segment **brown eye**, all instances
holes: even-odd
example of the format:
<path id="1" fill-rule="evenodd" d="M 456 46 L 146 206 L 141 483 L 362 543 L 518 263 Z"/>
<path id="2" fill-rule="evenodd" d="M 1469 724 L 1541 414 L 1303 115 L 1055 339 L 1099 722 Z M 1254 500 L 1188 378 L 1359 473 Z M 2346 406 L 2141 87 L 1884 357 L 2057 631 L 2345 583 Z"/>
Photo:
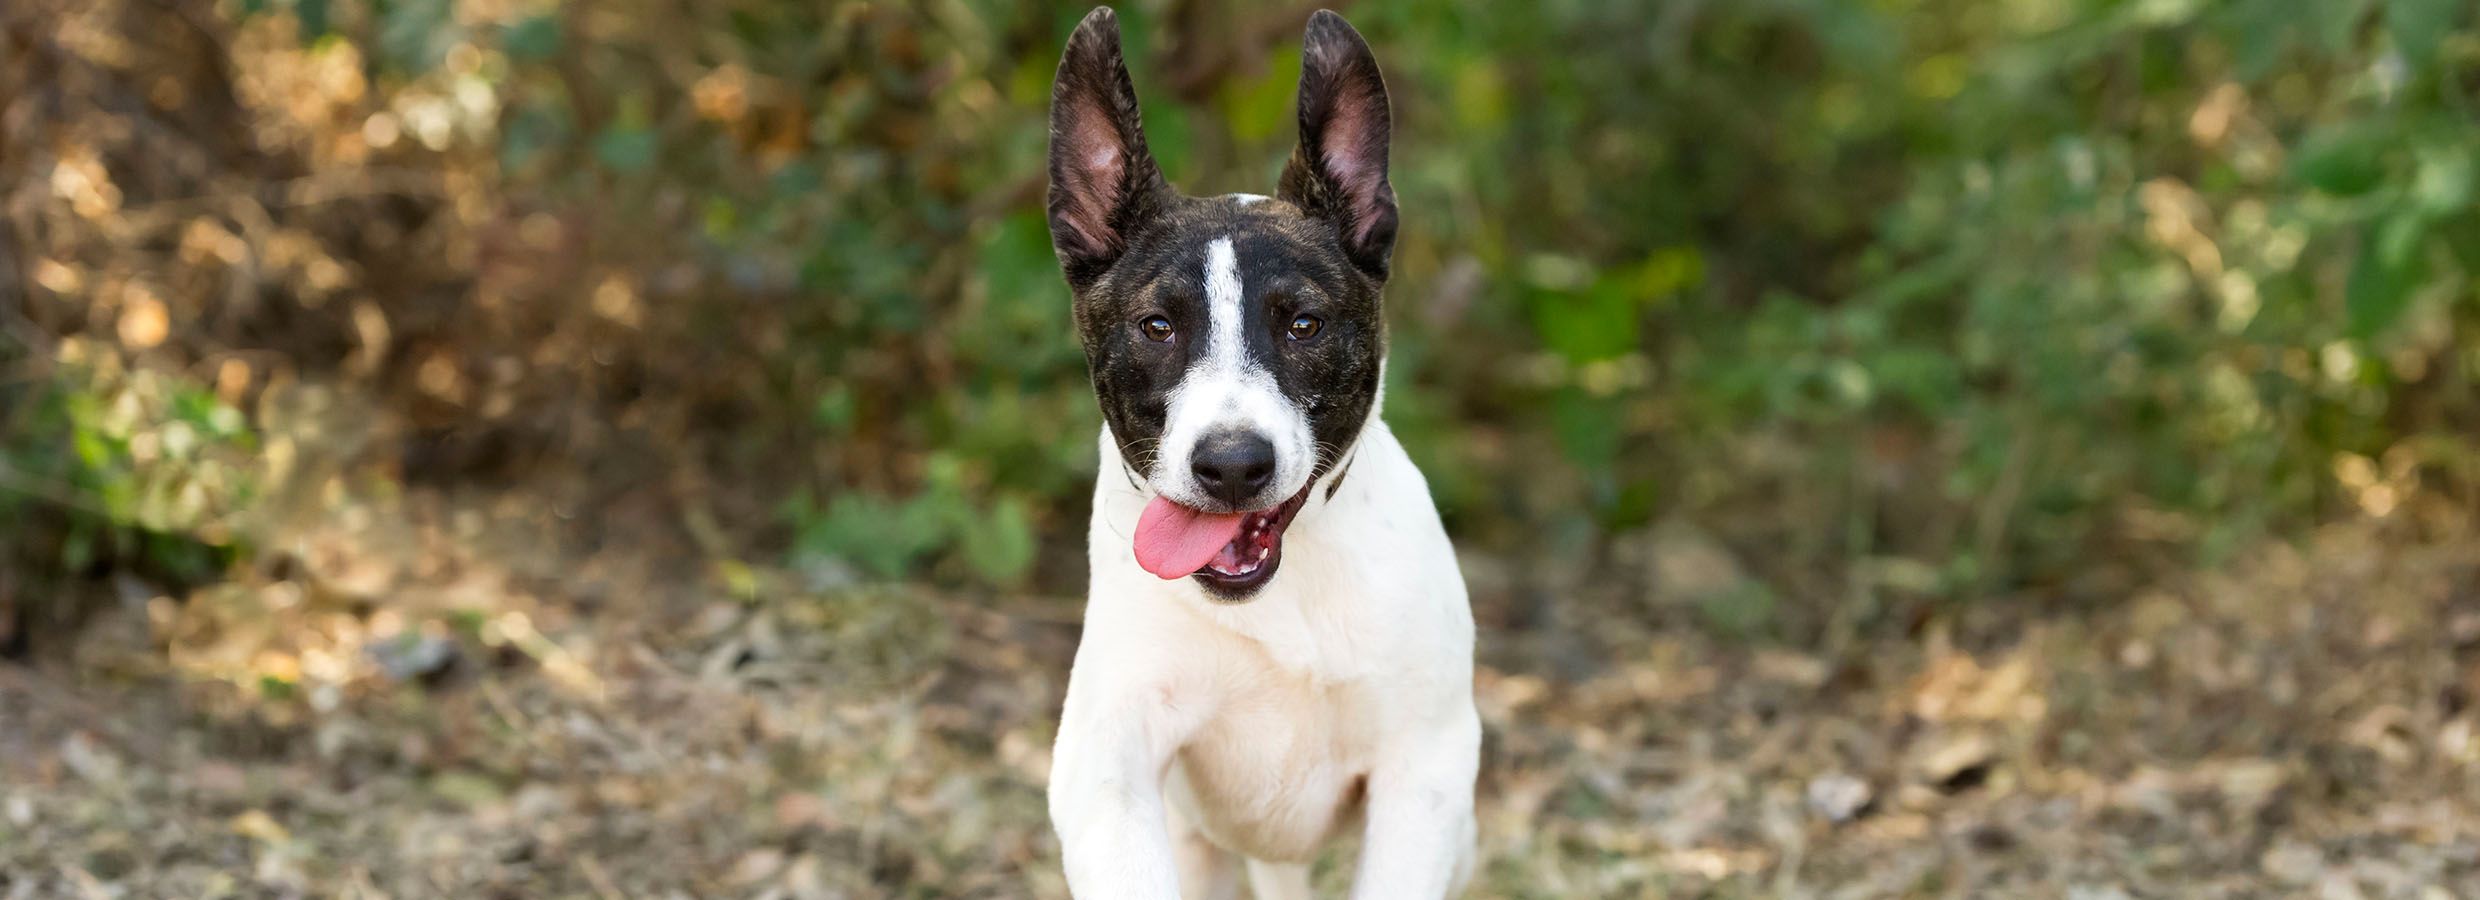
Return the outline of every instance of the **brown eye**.
<path id="1" fill-rule="evenodd" d="M 1287 326 L 1287 336 L 1294 341 L 1305 341 L 1315 336 L 1322 327 L 1322 320 L 1315 316 L 1303 314 L 1295 317 Z"/>
<path id="2" fill-rule="evenodd" d="M 1171 341 L 1175 333 L 1171 322 L 1164 316 L 1157 315 L 1148 317 L 1139 323 L 1140 331 L 1148 341 L 1164 343 Z"/>

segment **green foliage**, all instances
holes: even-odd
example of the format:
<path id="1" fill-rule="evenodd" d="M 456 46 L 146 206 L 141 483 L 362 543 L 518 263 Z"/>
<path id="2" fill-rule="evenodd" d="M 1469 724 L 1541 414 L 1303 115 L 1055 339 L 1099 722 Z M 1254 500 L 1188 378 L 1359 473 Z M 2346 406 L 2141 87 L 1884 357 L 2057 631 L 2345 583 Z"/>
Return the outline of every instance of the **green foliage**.
<path id="1" fill-rule="evenodd" d="M 2092 550 L 2119 541 L 2122 515 L 2161 512 L 2206 550 L 2325 509 L 2335 453 L 2373 454 L 2446 420 L 2407 418 L 2386 399 L 2412 384 L 2391 363 L 2413 359 L 2428 378 L 2470 383 L 2471 275 L 2442 234 L 2471 217 L 2470 174 L 2480 129 L 2456 108 L 2480 41 L 2440 27 L 2418 45 L 2345 3 L 2302 18 L 2286 3 L 2223 10 L 2161 3 L 2129 16 L 2110 4 L 1925 4 L 1809 11 L 1772 5 L 1706 13 L 1667 60 L 1636 64 L 1586 33 L 1661 34 L 1659 11 L 1577 10 L 1548 21 L 1575 67 L 1548 77 L 1578 82 L 1516 112 L 1518 133 L 1555 134 L 1563 155 L 1626 147 L 1607 164 L 1557 167 L 1498 211 L 1553 209 L 1558 219 L 1514 241 L 1569 248 L 1512 272 L 1541 345 L 1569 361 L 1640 352 L 1657 366 L 1653 381 L 1600 408 L 1566 385 L 1541 398 L 1570 461 L 1619 487 L 1583 495 L 1605 509 L 1678 472 L 1702 473 L 1663 505 L 1711 517 L 1754 500 L 1831 513 L 1739 535 L 1831 569 L 1875 557 L 1922 561 L 1966 577 L 1927 589 L 1942 592 L 2068 577 Z M 1694 296 L 1629 309 L 1656 291 L 1611 287 L 1643 246 L 1691 245 L 1709 275 Z M 1694 197 L 1689 216 L 1661 216 L 1663 193 Z M 1609 114 L 1635 95 L 1662 120 Z M 2404 4 L 2387 17 L 2453 16 Z"/>
<path id="2" fill-rule="evenodd" d="M 1393 302 L 1389 410 L 1468 546 L 1587 558 L 1604 538 L 1671 514 L 1717 523 L 1785 585 L 1805 571 L 1939 573 L 1868 586 L 1933 597 L 2061 581 L 2145 520 L 2153 542 L 2205 551 L 2332 512 L 2346 498 L 2329 474 L 2338 455 L 2374 456 L 2449 426 L 2445 407 L 2403 405 L 2408 391 L 2471 402 L 2476 166 L 2480 135 L 2469 101 L 2480 48 L 2470 7 L 2450 0 L 2176 2 L 1908 0 L 1888 3 L 1616 4 L 1372 3 L 1350 11 L 1387 62 L 1398 115 L 1393 175 L 1406 213 Z M 859 578 L 1019 582 L 1046 548 L 1080 542 L 1096 423 L 1040 209 L 1045 101 L 1057 46 L 1082 4 L 723 3 L 582 13 L 521 5 L 476 20 L 426 0 L 377 0 L 326 25 L 364 48 L 384 93 L 437 81 L 449 47 L 473 45 L 499 113 L 482 146 L 505 194 L 582 211 L 645 269 L 680 263 L 710 279 L 685 339 L 726 344 L 757 330 L 781 340 L 733 359 L 774 387 L 743 439 L 805 447 L 805 484 L 782 509 L 797 562 Z M 1190 191 L 1265 190 L 1288 148 L 1296 48 L 1273 12 L 1134 4 L 1122 10 L 1154 151 Z"/>
<path id="3" fill-rule="evenodd" d="M 253 491 L 247 457 L 256 444 L 240 413 L 200 385 L 143 372 L 124 372 L 114 360 L 66 363 L 15 398 L 0 423 L 0 519 L 16 525 L 0 550 L 38 557 L 20 560 L 37 572 L 82 572 L 106 562 L 180 582 L 195 582 L 218 576 L 236 553 L 227 518 L 250 502 Z"/>
<path id="4" fill-rule="evenodd" d="M 954 456 L 942 455 L 931 460 L 929 482 L 923 490 L 901 500 L 859 491 L 838 493 L 822 508 L 809 498 L 795 498 L 784 511 L 787 518 L 799 524 L 793 552 L 795 565 L 840 581 L 856 575 L 895 581 L 917 572 L 924 561 L 952 547 L 971 573 L 986 583 L 1007 584 L 1024 576 L 1037 550 L 1027 503 L 1021 497 L 1003 494 L 984 506 L 965 489 L 966 468 Z"/>

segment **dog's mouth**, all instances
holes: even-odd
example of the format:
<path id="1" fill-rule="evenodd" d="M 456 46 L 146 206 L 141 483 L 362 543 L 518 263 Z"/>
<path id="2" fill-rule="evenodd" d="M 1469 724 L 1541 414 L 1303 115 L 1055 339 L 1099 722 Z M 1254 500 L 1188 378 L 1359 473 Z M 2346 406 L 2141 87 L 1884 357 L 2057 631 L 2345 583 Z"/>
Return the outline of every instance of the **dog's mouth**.
<path id="1" fill-rule="evenodd" d="M 1194 577 L 1214 592 L 1226 596 L 1246 594 L 1270 579 L 1281 562 L 1282 536 L 1309 495 L 1307 486 L 1284 502 L 1263 510 L 1224 514 L 1201 512 L 1158 496 L 1147 505 L 1139 521 L 1135 538 L 1135 553 L 1141 567 L 1164 580 Z"/>

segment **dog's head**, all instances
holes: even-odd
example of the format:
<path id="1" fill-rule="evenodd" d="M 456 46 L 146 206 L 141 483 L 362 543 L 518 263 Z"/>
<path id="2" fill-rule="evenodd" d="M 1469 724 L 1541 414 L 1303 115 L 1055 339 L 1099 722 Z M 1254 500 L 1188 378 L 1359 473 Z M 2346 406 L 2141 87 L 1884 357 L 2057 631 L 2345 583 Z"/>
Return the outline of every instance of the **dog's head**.
<path id="1" fill-rule="evenodd" d="M 1270 579 L 1280 560 L 1281 534 L 1317 480 L 1342 463 L 1377 403 L 1384 340 L 1380 301 L 1396 230 L 1397 210 L 1387 175 L 1390 116 L 1384 82 L 1366 41 L 1340 16 L 1321 10 L 1307 22 L 1298 99 L 1299 141 L 1272 197 L 1242 194 L 1192 199 L 1170 188 L 1147 150 L 1136 95 L 1122 59 L 1116 17 L 1101 7 L 1086 17 L 1069 40 L 1054 86 L 1050 123 L 1048 212 L 1054 247 L 1074 296 L 1074 314 L 1101 406 L 1126 467 L 1156 494 L 1136 530 L 1136 556 L 1147 569 L 1166 579 L 1193 576 L 1223 600 L 1244 599 Z"/>

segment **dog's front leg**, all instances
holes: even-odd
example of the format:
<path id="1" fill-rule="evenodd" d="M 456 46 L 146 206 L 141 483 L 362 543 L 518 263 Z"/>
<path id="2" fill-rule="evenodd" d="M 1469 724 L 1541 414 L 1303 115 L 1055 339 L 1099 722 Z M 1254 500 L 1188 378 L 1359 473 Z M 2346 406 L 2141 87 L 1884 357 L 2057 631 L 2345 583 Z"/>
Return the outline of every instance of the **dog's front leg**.
<path id="1" fill-rule="evenodd" d="M 1090 678 L 1082 663 L 1088 651 L 1080 648 L 1080 668 L 1073 672 L 1054 754 L 1048 793 L 1050 816 L 1061 843 L 1066 877 L 1072 895 L 1080 900 L 1179 900 L 1179 877 L 1166 818 L 1162 781 L 1170 757 L 1180 742 L 1182 725 L 1164 712 L 1167 703 L 1147 702 L 1103 678 Z"/>
<path id="2" fill-rule="evenodd" d="M 1351 897 L 1355 900 L 1435 900 L 1459 893 L 1470 873 L 1476 833 L 1473 802 L 1481 732 L 1477 717 L 1468 712 L 1422 739 L 1404 740 L 1383 765 L 1371 773 L 1367 794 L 1368 810 L 1362 851 Z"/>

